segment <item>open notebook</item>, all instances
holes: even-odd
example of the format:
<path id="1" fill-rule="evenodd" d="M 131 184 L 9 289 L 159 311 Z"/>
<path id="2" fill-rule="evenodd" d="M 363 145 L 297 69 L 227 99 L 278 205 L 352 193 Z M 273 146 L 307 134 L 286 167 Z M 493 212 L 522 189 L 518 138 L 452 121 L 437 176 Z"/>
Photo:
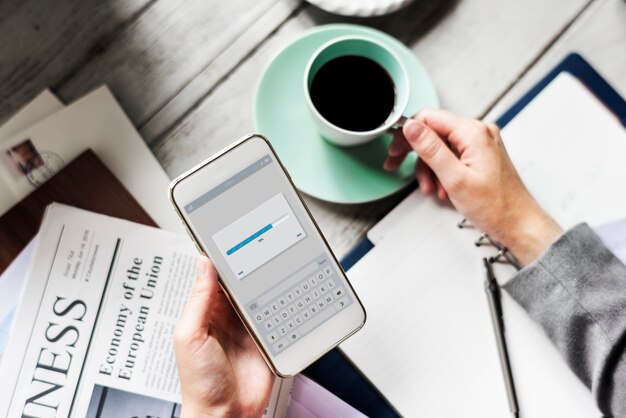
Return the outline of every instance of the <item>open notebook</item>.
<path id="1" fill-rule="evenodd" d="M 452 208 L 422 197 L 414 192 L 367 234 L 376 246 L 348 271 L 351 281 L 366 307 L 368 318 L 365 327 L 341 346 L 342 350 L 403 415 L 431 417 L 469 416 L 494 417 L 507 416 L 508 406 L 483 284 L 484 276 L 480 256 L 493 254 L 493 249 L 473 247 L 476 230 L 459 230 L 456 225 L 462 217 Z M 592 225 L 626 217 L 626 199 L 621 191 L 626 177 L 626 132 L 617 119 L 579 80 L 563 71 L 507 124 L 502 133 L 507 148 L 525 183 L 541 204 L 566 228 L 584 220 Z M 543 332 L 504 291 L 505 324 L 521 411 L 525 417 L 587 417 L 600 415 L 587 388 L 573 375 Z M 501 268 L 496 273 L 499 278 L 511 277 L 512 269 Z"/>

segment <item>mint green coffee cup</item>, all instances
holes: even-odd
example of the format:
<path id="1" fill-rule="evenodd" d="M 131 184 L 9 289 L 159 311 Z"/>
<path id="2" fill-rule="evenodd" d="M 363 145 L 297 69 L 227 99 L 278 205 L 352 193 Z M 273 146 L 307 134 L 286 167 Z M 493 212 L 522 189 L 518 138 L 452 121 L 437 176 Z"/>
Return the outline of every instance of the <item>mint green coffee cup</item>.
<path id="1" fill-rule="evenodd" d="M 403 124 L 406 119 L 404 115 L 409 99 L 410 88 L 408 75 L 405 68 L 400 60 L 393 51 L 381 43 L 371 38 L 364 36 L 342 36 L 334 39 L 324 44 L 315 51 L 307 64 L 304 75 L 304 90 L 309 112 L 321 136 L 333 144 L 341 146 L 353 146 L 365 143 L 383 135 Z M 386 121 L 374 129 L 366 131 L 356 131 L 345 129 L 330 122 L 319 112 L 311 98 L 311 85 L 316 74 L 325 64 L 334 59 L 343 56 L 359 56 L 368 58 L 381 66 L 393 82 L 395 93 L 395 103 Z"/>

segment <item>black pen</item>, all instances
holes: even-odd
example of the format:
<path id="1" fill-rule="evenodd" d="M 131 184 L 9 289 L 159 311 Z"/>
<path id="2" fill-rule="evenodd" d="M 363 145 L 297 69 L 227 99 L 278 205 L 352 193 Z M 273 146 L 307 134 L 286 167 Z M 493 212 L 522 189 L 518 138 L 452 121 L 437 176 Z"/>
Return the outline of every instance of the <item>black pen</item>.
<path id="1" fill-rule="evenodd" d="M 519 417 L 519 409 L 515 387 L 513 379 L 504 330 L 503 314 L 501 300 L 500 288 L 495 278 L 491 264 L 486 258 L 483 258 L 486 276 L 485 283 L 485 290 L 487 295 L 494 332 L 496 339 L 500 361 L 508 399 L 509 406 L 510 410 L 514 417 Z"/>

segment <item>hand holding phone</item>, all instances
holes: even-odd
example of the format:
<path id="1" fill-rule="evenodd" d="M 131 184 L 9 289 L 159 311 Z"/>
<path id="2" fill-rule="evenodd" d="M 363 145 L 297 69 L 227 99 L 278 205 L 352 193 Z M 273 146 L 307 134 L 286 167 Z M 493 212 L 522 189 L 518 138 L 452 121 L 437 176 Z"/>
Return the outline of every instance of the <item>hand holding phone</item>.
<path id="1" fill-rule="evenodd" d="M 219 273 L 221 286 L 272 370 L 281 377 L 293 376 L 362 327 L 365 321 L 365 311 L 340 266 L 267 140 L 259 135 L 250 135 L 174 180 L 170 188 L 170 198 L 200 252 L 210 257 Z"/>
<path id="2" fill-rule="evenodd" d="M 201 255 L 197 261 L 196 277 L 190 297 L 186 304 L 174 334 L 176 361 L 180 378 L 183 401 L 182 417 L 201 417 L 210 412 L 211 416 L 238 417 L 261 417 L 268 402 L 274 378 L 250 336 L 223 293 L 219 291 L 217 273 L 209 260 Z M 234 392 L 240 396 L 231 396 Z"/>

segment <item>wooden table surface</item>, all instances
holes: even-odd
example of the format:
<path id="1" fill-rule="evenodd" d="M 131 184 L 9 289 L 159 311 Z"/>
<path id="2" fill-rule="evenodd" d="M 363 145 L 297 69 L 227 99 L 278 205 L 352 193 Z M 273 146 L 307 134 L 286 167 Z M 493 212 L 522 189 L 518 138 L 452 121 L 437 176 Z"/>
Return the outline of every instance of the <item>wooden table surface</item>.
<path id="1" fill-rule="evenodd" d="M 423 62 L 437 86 L 443 107 L 469 116 L 493 118 L 571 50 L 580 52 L 622 95 L 626 95 L 626 2 L 622 0 L 530 0 L 520 1 L 482 0 L 417 0 L 409 7 L 389 16 L 370 19 L 351 19 L 333 16 L 301 0 L 112 0 L 61 0 L 49 3 L 36 0 L 2 0 L 0 10 L 0 121 L 6 118 L 48 86 L 67 104 L 102 84 L 108 85 L 171 178 L 243 135 L 254 130 L 252 103 L 260 71 L 278 50 L 310 27 L 333 22 L 351 22 L 380 28 L 405 42 Z M 337 254 L 341 256 L 379 219 L 403 197 L 402 193 L 382 201 L 363 205 L 335 205 L 307 197 L 308 204 Z"/>

